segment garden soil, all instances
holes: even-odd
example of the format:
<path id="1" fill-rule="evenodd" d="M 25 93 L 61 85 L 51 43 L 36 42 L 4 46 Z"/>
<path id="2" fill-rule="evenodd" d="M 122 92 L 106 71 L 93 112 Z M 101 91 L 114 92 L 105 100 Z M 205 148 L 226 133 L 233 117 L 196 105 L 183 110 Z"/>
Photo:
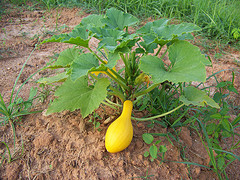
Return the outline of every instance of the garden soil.
<path id="1" fill-rule="evenodd" d="M 0 139 L 8 144 L 14 161 L 7 163 L 8 153 L 0 168 L 0 179 L 7 179 L 11 180 L 18 179 L 84 179 L 93 180 L 158 179 L 170 180 L 183 179 L 217 179 L 216 175 L 210 170 L 204 167 L 183 164 L 178 162 L 188 161 L 208 166 L 210 159 L 196 132 L 193 131 L 186 127 L 179 129 L 179 142 L 172 140 L 173 144 L 165 137 L 158 137 L 161 141 L 160 145 L 166 145 L 167 151 L 162 162 L 160 157 L 152 162 L 149 157 L 144 157 L 144 153 L 149 149 L 149 145 L 145 144 L 142 139 L 142 134 L 147 132 L 156 133 L 166 133 L 173 130 L 159 127 L 152 129 L 148 127 L 148 123 L 138 123 L 133 120 L 134 132 L 134 137 L 129 147 L 121 152 L 113 154 L 107 152 L 104 145 L 104 138 L 108 125 L 103 122 L 109 118 L 115 119 L 121 110 L 117 111 L 101 106 L 96 112 L 99 116 L 94 118 L 102 124 L 96 130 L 93 125 L 89 120 L 93 119 L 93 115 L 83 119 L 78 111 L 71 112 L 67 111 L 46 116 L 45 113 L 49 102 L 52 98 L 51 89 L 47 90 L 41 89 L 36 82 L 39 78 L 51 75 L 51 71 L 45 70 L 36 74 L 23 88 L 19 95 L 24 99 L 28 99 L 30 87 L 38 87 L 39 91 L 42 91 L 42 101 L 36 102 L 32 110 L 41 110 L 42 112 L 25 116 L 20 121 L 15 123 L 16 135 L 16 147 L 14 148 L 12 128 L 8 125 L 0 127 Z M 24 63 L 31 53 L 37 43 L 55 33 L 60 33 L 69 32 L 76 25 L 80 23 L 82 18 L 89 15 L 80 9 L 75 8 L 69 9 L 63 8 L 47 11 L 35 8 L 33 10 L 25 8 L 15 7 L 11 5 L 4 5 L 6 13 L 2 15 L 0 27 L 0 91 L 5 101 L 9 100 L 16 79 Z M 32 74 L 46 65 L 55 54 L 59 53 L 72 45 L 57 43 L 47 43 L 37 47 L 30 57 L 16 86 L 16 90 Z M 208 74 L 219 71 L 223 69 L 233 69 L 235 72 L 235 86 L 240 93 L 240 72 L 239 65 L 240 53 L 227 46 L 226 53 L 219 58 L 214 58 L 214 53 L 220 50 L 215 48 L 209 55 L 213 58 L 213 67 L 207 69 Z M 239 171 L 240 167 L 239 162 L 235 162 L 227 168 L 229 179 L 240 179 Z M 232 76 L 231 71 L 224 71 L 218 75 L 223 81 L 230 80 Z M 240 100 L 239 96 L 232 94 L 232 103 L 235 107 L 240 105 Z M 132 113 L 139 117 L 146 115 L 146 112 L 140 112 L 136 110 Z M 6 148 L 3 143 L 0 146 L 0 153 L 3 154 Z M 240 155 L 239 149 L 233 153 Z M 96 42 L 92 41 L 90 45 L 94 46 Z M 49 93 L 51 94 L 44 98 Z M 214 81 L 208 83 L 214 83 Z"/>

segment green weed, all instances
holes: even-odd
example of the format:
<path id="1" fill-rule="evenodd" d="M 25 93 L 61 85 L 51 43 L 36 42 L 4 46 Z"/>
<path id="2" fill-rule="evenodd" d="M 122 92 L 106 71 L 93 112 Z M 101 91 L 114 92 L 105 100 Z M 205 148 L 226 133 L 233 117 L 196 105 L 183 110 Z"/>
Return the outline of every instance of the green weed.
<path id="1" fill-rule="evenodd" d="M 16 144 L 16 134 L 15 123 L 20 121 L 23 116 L 35 113 L 42 112 L 40 111 L 31 111 L 31 108 L 35 99 L 38 98 L 37 93 L 38 89 L 32 87 L 30 91 L 28 100 L 23 100 L 20 96 L 19 98 L 19 93 L 22 89 L 25 84 L 36 74 L 40 71 L 47 67 L 45 67 L 37 71 L 28 77 L 21 85 L 17 90 L 16 86 L 25 66 L 29 60 L 33 53 L 37 47 L 36 43 L 35 47 L 23 65 L 16 79 L 13 87 L 12 90 L 10 98 L 8 102 L 4 101 L 4 97 L 3 97 L 1 92 L 0 94 L 0 126 L 4 126 L 8 124 L 9 124 L 12 130 L 13 136 L 13 138 L 14 152 L 11 152 L 9 146 L 6 142 L 2 141 L 0 142 L 5 145 L 6 149 L 3 155 L 2 153 L 1 155 L 2 159 L 1 164 L 5 158 L 5 154 L 7 153 L 8 153 L 8 162 L 11 162 L 16 159 L 18 159 L 14 157 L 14 154 L 16 154 L 16 148 L 15 150 Z M 23 141 L 22 143 L 22 152 L 23 150 Z"/>
<path id="2" fill-rule="evenodd" d="M 172 145 L 174 145 L 173 141 L 179 144 L 178 131 L 174 128 L 179 127 L 187 126 L 197 133 L 207 151 L 210 158 L 210 164 L 206 166 L 192 162 L 188 162 L 185 156 L 184 148 L 180 149 L 184 162 L 175 162 L 186 164 L 187 166 L 196 165 L 210 169 L 216 173 L 219 179 L 228 179 L 226 168 L 235 160 L 240 160 L 240 157 L 234 154 L 233 150 L 240 148 L 240 140 L 237 140 L 240 135 L 236 130 L 240 125 L 240 115 L 236 109 L 235 114 L 235 118 L 231 119 L 230 113 L 233 113 L 230 99 L 229 97 L 231 93 L 238 93 L 234 86 L 235 73 L 232 71 L 232 81 L 220 81 L 216 76 L 223 71 L 228 71 L 226 70 L 222 70 L 215 73 L 208 77 L 207 80 L 214 79 L 217 85 L 208 87 L 204 86 L 202 89 L 209 93 L 211 89 L 215 89 L 213 98 L 220 106 L 220 110 L 208 106 L 195 108 L 195 107 L 191 105 L 187 108 L 176 111 L 170 115 L 164 117 L 160 120 L 152 120 L 148 126 L 152 128 L 157 125 L 159 125 L 165 128 L 169 126 L 173 129 L 172 133 L 169 132 L 165 133 L 147 133 L 143 134 L 143 139 L 145 143 L 150 145 L 149 150 L 144 153 L 145 158 L 146 157 L 150 156 L 152 161 L 157 158 L 164 160 L 164 153 L 168 150 L 161 145 L 162 149 L 156 147 L 161 142 L 158 140 L 154 142 L 154 136 L 161 136 L 167 138 Z M 181 86 L 168 84 L 168 89 L 164 91 L 165 93 L 158 89 L 156 89 L 147 94 L 141 102 L 138 102 L 138 106 L 140 110 L 147 110 L 152 113 L 159 112 L 164 112 L 168 111 L 172 108 L 171 104 L 177 106 L 178 102 L 175 97 L 179 94 L 181 94 Z M 168 90 L 174 95 L 169 97 Z M 232 143 L 226 143 L 230 138 Z M 201 82 L 197 87 L 199 87 L 203 85 Z"/>
<path id="3" fill-rule="evenodd" d="M 142 135 L 142 137 L 145 143 L 147 144 L 151 144 L 150 149 L 149 147 L 149 151 L 147 151 L 144 153 L 144 157 L 148 157 L 149 156 L 151 157 L 151 161 L 153 161 L 159 157 L 161 158 L 161 162 L 164 162 L 164 157 L 167 150 L 166 146 L 164 145 L 160 145 L 160 146 L 157 144 L 161 143 L 161 140 L 158 140 L 153 143 L 154 139 L 153 135 L 148 133 L 146 133 Z"/>

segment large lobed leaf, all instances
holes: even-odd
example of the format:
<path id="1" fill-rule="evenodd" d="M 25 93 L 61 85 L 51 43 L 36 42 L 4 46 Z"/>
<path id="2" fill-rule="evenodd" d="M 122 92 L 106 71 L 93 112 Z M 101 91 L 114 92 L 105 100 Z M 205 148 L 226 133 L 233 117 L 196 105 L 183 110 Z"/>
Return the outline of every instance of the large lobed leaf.
<path id="1" fill-rule="evenodd" d="M 97 58 L 92 54 L 90 53 L 85 53 L 87 54 L 82 54 L 76 58 L 74 62 L 73 61 L 71 68 L 72 66 L 71 79 L 74 81 L 83 76 L 87 75 L 88 71 L 93 68 L 95 68 L 99 66 L 99 62 Z"/>
<path id="2" fill-rule="evenodd" d="M 152 55 L 145 56 L 140 59 L 140 69 L 144 72 L 152 76 L 152 81 L 155 83 L 161 83 L 167 80 L 174 83 L 183 82 L 198 81 L 202 82 L 206 80 L 206 74 L 205 65 L 210 63 L 206 59 L 204 55 L 202 55 L 198 47 L 195 46 L 186 41 L 179 41 L 171 45 L 169 49 L 169 60 L 171 61 L 171 65 L 169 67 L 165 67 L 165 65 L 161 59 L 155 56 L 150 56 Z"/>
<path id="3" fill-rule="evenodd" d="M 153 26 L 153 31 L 157 34 L 160 39 L 169 40 L 173 39 L 174 37 L 178 37 L 184 35 L 182 34 L 190 33 L 195 31 L 199 31 L 202 29 L 200 28 L 194 24 L 190 23 L 181 23 L 183 24 L 173 25 L 161 26 L 159 27 Z"/>
<path id="4" fill-rule="evenodd" d="M 142 27 L 138 30 L 137 29 L 137 33 L 142 34 L 151 34 L 153 30 L 151 29 L 154 27 L 158 27 L 158 28 L 166 26 L 168 22 L 168 19 L 162 18 L 164 19 L 157 20 L 153 22 L 149 22 L 147 23 Z"/>
<path id="5" fill-rule="evenodd" d="M 97 27 L 101 27 L 105 26 L 105 23 L 102 23 L 102 19 L 104 18 L 104 15 L 101 15 L 93 14 L 91 15 L 90 15 L 86 17 L 83 18 L 81 22 L 82 25 L 87 27 L 88 28 L 93 27 L 91 26 Z"/>
<path id="6" fill-rule="evenodd" d="M 186 87 L 183 89 L 185 94 L 180 96 L 180 101 L 182 101 L 185 105 L 189 105 L 191 104 L 197 106 L 203 106 L 208 105 L 215 108 L 220 108 L 218 104 L 212 99 L 208 96 L 207 96 L 205 92 L 198 89 L 192 86 L 188 86 L 190 87 Z"/>
<path id="7" fill-rule="evenodd" d="M 87 28 L 84 26 L 79 26 L 81 25 L 77 26 L 76 26 L 74 30 L 68 34 L 65 34 L 55 35 L 50 38 L 43 41 L 42 43 L 51 42 L 58 42 L 74 44 L 80 46 L 88 48 L 88 44 L 91 37 L 89 39 L 89 32 Z"/>
<path id="8" fill-rule="evenodd" d="M 58 67 L 62 68 L 60 67 L 66 67 L 70 66 L 75 59 L 77 57 L 78 57 L 80 52 L 79 49 L 73 48 L 69 48 L 65 50 L 60 53 L 58 58 L 57 60 L 50 68 Z"/>
<path id="9" fill-rule="evenodd" d="M 125 33 L 126 32 L 115 29 L 107 29 L 99 27 L 93 27 L 89 29 L 94 33 L 94 37 L 97 37 L 95 38 L 102 40 L 100 39 L 110 38 L 108 37 L 115 39 L 113 40 L 118 40 L 123 38 L 123 36 Z"/>
<path id="10" fill-rule="evenodd" d="M 62 72 L 64 73 L 60 73 L 54 76 L 49 77 L 45 78 L 41 78 L 36 82 L 42 84 L 49 85 L 54 83 L 63 82 L 68 78 L 68 74 L 67 76 L 66 72 Z"/>
<path id="11" fill-rule="evenodd" d="M 94 87 L 90 87 L 88 86 L 88 82 L 86 77 L 82 77 L 80 78 L 74 82 L 69 78 L 56 90 L 55 94 L 58 98 L 54 99 L 54 100 L 50 105 L 47 111 L 47 115 L 56 112 L 60 112 L 64 110 L 68 110 L 73 111 L 77 109 L 80 109 L 83 117 L 84 118 L 94 111 L 95 109 L 99 107 L 100 103 L 106 98 L 107 94 L 107 88 L 110 83 L 108 79 L 106 78 L 99 79 L 96 83 Z"/>
<path id="12" fill-rule="evenodd" d="M 162 46 L 176 39 L 183 40 L 188 39 L 192 39 L 193 37 L 190 33 L 201 30 L 201 28 L 200 28 L 194 24 L 190 23 L 184 23 L 176 25 L 167 25 L 168 21 L 168 19 L 161 19 L 153 22 L 149 22 L 144 26 L 137 31 L 137 33 L 142 34 L 144 40 L 147 46 L 153 43 L 156 43 Z"/>
<path id="13" fill-rule="evenodd" d="M 105 24 L 112 29 L 116 29 L 117 28 L 121 30 L 123 30 L 125 27 L 133 25 L 137 23 L 138 21 L 138 19 L 130 14 L 126 13 L 123 12 L 114 8 L 111 8 L 107 10 L 106 15 L 107 17 L 103 19 L 102 20 L 103 23 L 107 23 Z"/>

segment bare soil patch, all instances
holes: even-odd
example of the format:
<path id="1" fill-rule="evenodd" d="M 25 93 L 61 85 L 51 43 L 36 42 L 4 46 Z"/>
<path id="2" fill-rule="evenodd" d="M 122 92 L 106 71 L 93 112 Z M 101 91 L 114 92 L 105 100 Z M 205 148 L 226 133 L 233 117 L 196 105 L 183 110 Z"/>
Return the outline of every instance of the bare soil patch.
<path id="1" fill-rule="evenodd" d="M 150 159 L 143 156 L 144 152 L 148 150 L 149 146 L 142 141 L 142 134 L 148 132 L 166 133 L 169 129 L 159 127 L 154 129 L 147 128 L 147 123 L 141 123 L 133 122 L 134 130 L 134 137 L 130 146 L 125 150 L 119 153 L 113 154 L 108 153 L 104 146 L 104 137 L 108 125 L 101 123 L 110 116 L 115 115 L 116 112 L 105 107 L 101 107 L 97 110 L 100 117 L 97 121 L 101 122 L 100 131 L 95 130 L 93 124 L 88 122 L 89 118 L 83 119 L 78 111 L 72 112 L 65 111 L 61 113 L 56 113 L 46 117 L 44 113 L 45 112 L 26 116 L 16 125 L 17 145 L 17 149 L 16 158 L 21 152 L 21 139 L 24 144 L 24 152 L 22 156 L 9 164 L 5 159 L 0 169 L 0 179 L 105 179 L 127 179 L 145 177 L 149 176 L 149 179 L 164 179 L 168 180 L 185 179 L 217 179 L 216 175 L 211 171 L 205 168 L 196 166 L 188 166 L 184 164 L 177 163 L 172 161 L 184 161 L 183 156 L 180 152 L 181 147 L 185 147 L 184 157 L 190 161 L 204 165 L 208 165 L 210 160 L 197 134 L 191 131 L 187 127 L 182 128 L 179 136 L 180 142 L 173 145 L 164 137 L 160 138 L 162 144 L 166 145 L 168 150 L 165 156 L 166 162 L 162 163 L 159 159 L 151 163 Z M 82 18 L 87 15 L 80 9 L 69 9 L 63 8 L 56 10 L 47 11 L 39 10 L 29 11 L 24 9 L 16 8 L 8 5 L 6 14 L 2 16 L 0 27 L 0 91 L 5 100 L 9 99 L 14 82 L 20 71 L 23 64 L 33 49 L 38 40 L 44 38 L 57 30 L 61 32 L 66 32 L 70 30 L 76 25 L 80 23 Z M 71 46 L 66 44 L 54 43 L 40 45 L 33 53 L 17 85 L 18 88 L 29 76 L 45 65 L 49 61 L 49 57 Z M 216 72 L 222 69 L 235 69 L 235 86 L 240 93 L 240 67 L 235 61 L 240 59 L 240 53 L 230 49 L 227 54 L 217 59 L 213 58 L 213 68 L 208 68 L 208 73 Z M 0 139 L 9 144 L 11 152 L 13 150 L 13 138 L 10 126 L 0 127 Z M 28 97 L 30 87 L 35 86 L 39 86 L 34 82 L 45 74 L 42 72 L 36 75 L 25 86 L 20 95 L 24 98 Z M 230 179 L 240 179 L 239 171 L 240 165 L 238 161 L 229 167 L 228 172 Z M 217 75 L 224 80 L 231 80 L 231 71 L 225 71 Z M 43 103 L 39 102 L 34 109 L 43 110 L 47 108 L 47 101 Z M 234 94 L 232 97 L 235 107 L 240 105 L 240 97 Z M 0 154 L 4 151 L 5 147 L 1 143 L 0 148 Z M 239 155 L 238 151 L 234 152 Z M 63 28 L 66 24 L 67 28 Z M 139 112 L 139 116 L 143 115 Z"/>

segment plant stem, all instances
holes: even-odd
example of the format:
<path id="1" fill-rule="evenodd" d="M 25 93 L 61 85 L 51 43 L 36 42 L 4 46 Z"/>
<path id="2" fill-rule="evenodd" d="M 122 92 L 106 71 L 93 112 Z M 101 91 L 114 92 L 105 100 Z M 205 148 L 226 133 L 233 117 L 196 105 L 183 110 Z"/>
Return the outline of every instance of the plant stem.
<path id="1" fill-rule="evenodd" d="M 115 103 L 114 103 L 108 99 L 106 98 L 105 97 L 105 101 L 108 102 L 108 103 L 118 107 L 122 107 L 122 105 Z"/>
<path id="2" fill-rule="evenodd" d="M 117 78 L 107 71 L 105 71 L 108 76 L 114 80 L 121 86 L 124 88 L 124 89 L 129 91 L 130 89 L 130 87 L 129 87 L 125 84 L 126 83 L 121 80 Z"/>
<path id="3" fill-rule="evenodd" d="M 167 48 L 160 58 L 161 59 L 165 56 L 168 51 L 168 48 Z"/>
<path id="4" fill-rule="evenodd" d="M 118 109 L 114 106 L 104 101 L 102 101 L 102 104 L 104 104 L 112 108 L 113 109 L 117 110 Z"/>
<path id="5" fill-rule="evenodd" d="M 120 91 L 116 89 L 111 86 L 108 88 L 114 92 L 108 92 L 109 95 L 113 95 L 119 98 L 122 102 L 122 104 L 125 100 L 125 98 L 123 94 L 122 95 L 122 91 L 121 93 Z"/>
<path id="6" fill-rule="evenodd" d="M 88 47 L 87 49 L 93 54 L 94 54 L 99 61 L 104 64 L 108 64 L 102 60 L 93 50 Z"/>
<path id="7" fill-rule="evenodd" d="M 154 55 L 157 56 L 158 56 L 163 46 L 160 46 L 156 54 Z"/>
<path id="8" fill-rule="evenodd" d="M 125 79 L 127 74 L 128 76 L 129 74 L 129 64 L 128 64 L 126 59 L 122 53 L 120 53 L 120 56 L 124 63 L 125 67 Z"/>
<path id="9" fill-rule="evenodd" d="M 124 78 L 123 77 L 118 74 L 120 73 L 118 73 L 112 69 L 108 68 L 108 70 L 110 70 L 112 74 L 114 74 L 117 78 L 126 83 Z"/>
<path id="10" fill-rule="evenodd" d="M 142 91 L 138 92 L 132 96 L 134 97 L 132 98 L 135 98 L 142 95 L 146 94 L 151 91 L 159 85 L 160 84 L 154 84 L 152 85 L 148 88 Z"/>
<path id="11" fill-rule="evenodd" d="M 134 120 L 141 121 L 145 121 L 154 120 L 154 119 L 162 117 L 172 113 L 173 112 L 177 110 L 186 104 L 182 104 L 172 110 L 162 114 L 147 118 L 140 118 L 130 117 Z"/>

